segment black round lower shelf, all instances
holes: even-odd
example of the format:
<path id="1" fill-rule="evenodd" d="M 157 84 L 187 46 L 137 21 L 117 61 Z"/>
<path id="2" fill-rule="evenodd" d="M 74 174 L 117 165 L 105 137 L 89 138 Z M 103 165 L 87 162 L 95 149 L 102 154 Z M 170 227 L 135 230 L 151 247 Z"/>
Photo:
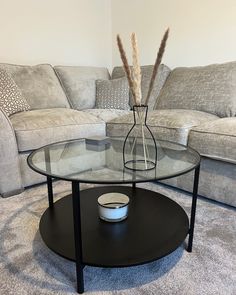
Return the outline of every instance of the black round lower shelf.
<path id="1" fill-rule="evenodd" d="M 81 215 L 82 229 L 83 263 L 86 265 L 105 267 L 121 267 L 141 264 L 156 260 L 169 254 L 179 247 L 187 236 L 189 229 L 189 222 L 188 217 L 182 207 L 172 200 L 163 195 L 146 189 L 117 186 L 106 186 L 93 188 L 81 191 Z M 75 255 L 73 225 L 72 197 L 69 195 L 54 203 L 53 208 L 48 208 L 44 213 L 41 219 L 39 228 L 42 238 L 47 246 L 52 250 L 63 257 L 71 260 L 75 260 Z M 108 192 L 119 192 L 127 194 L 130 198 L 129 214 L 127 219 L 121 222 L 115 223 L 110 223 L 100 220 L 98 215 L 97 200 L 98 196 Z"/>

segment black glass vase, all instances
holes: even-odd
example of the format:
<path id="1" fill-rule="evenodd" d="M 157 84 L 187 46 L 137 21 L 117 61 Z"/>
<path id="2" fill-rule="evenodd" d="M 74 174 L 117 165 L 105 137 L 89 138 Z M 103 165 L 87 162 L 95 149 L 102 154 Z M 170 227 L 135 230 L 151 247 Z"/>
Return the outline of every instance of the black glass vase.
<path id="1" fill-rule="evenodd" d="M 146 122 L 147 120 L 148 106 L 144 105 L 134 105 L 133 107 L 134 123 L 132 127 L 128 133 L 125 139 L 123 147 L 123 157 L 124 167 L 128 169 L 140 171 L 150 170 L 155 168 L 157 163 L 157 149 L 156 142 L 152 133 Z"/>

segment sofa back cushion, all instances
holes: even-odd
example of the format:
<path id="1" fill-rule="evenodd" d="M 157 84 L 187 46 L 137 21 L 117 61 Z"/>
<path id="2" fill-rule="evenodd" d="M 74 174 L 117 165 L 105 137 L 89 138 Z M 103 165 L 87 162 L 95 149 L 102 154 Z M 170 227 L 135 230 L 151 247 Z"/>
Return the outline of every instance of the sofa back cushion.
<path id="1" fill-rule="evenodd" d="M 72 107 L 72 108 L 80 110 L 94 108 L 95 104 L 96 96 L 96 80 L 101 79 L 106 80 L 110 78 L 109 71 L 105 68 L 99 67 L 77 66 L 55 66 L 54 68 L 56 72 L 67 95 L 69 101 Z"/>
<path id="2" fill-rule="evenodd" d="M 32 109 L 60 108 L 69 108 L 70 106 L 66 96 L 54 71 L 51 65 L 47 64 L 43 64 L 32 66 L 27 66 L 7 64 L 0 64 L 0 67 L 5 69 L 12 77 L 21 91 L 23 95 Z"/>
<path id="3" fill-rule="evenodd" d="M 171 70 L 165 65 L 161 64 L 159 67 L 152 92 L 148 104 L 149 110 L 152 110 L 156 108 L 156 101 L 159 94 L 166 80 L 169 75 Z M 141 82 L 142 101 L 143 103 L 146 98 L 146 96 L 149 88 L 149 84 L 150 82 L 153 69 L 153 65 L 148 65 L 144 66 L 141 66 L 142 79 Z M 115 79 L 120 78 L 125 76 L 125 71 L 124 73 L 123 67 L 115 67 L 113 70 L 112 75 L 112 79 Z M 131 97 L 130 104 L 132 107 L 132 99 Z"/>
<path id="4" fill-rule="evenodd" d="M 190 109 L 208 112 L 219 116 L 220 117 L 228 117 L 236 115 L 236 62 L 228 62 L 230 63 L 216 64 L 200 67 L 183 67 L 174 69 L 168 78 L 162 90 L 158 99 L 157 106 L 158 109 Z"/>

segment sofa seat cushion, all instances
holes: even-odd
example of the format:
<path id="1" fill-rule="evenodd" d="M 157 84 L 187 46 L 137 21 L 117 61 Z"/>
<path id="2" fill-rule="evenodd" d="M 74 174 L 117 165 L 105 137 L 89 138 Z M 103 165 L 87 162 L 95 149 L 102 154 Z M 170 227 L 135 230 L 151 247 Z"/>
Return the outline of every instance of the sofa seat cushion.
<path id="1" fill-rule="evenodd" d="M 42 146 L 55 142 L 80 138 L 97 135 L 105 135 L 105 123 L 100 119 L 90 114 L 75 110 L 63 108 L 57 108 L 53 109 L 35 110 L 32 111 L 17 113 L 11 116 L 10 117 L 16 136 L 19 152 L 33 150 Z"/>
<path id="2" fill-rule="evenodd" d="M 107 122 L 124 115 L 130 114 L 133 112 L 129 110 L 110 109 L 109 109 L 87 109 L 82 111 L 88 113 L 97 117 L 105 122 Z"/>
<path id="3" fill-rule="evenodd" d="M 236 163 L 236 117 L 230 118 L 224 118 L 212 121 L 198 126 L 194 128 L 190 131 L 189 140 L 189 145 L 197 150 L 202 155 L 210 158 L 224 161 L 232 163 Z"/>
<path id="4" fill-rule="evenodd" d="M 218 117 L 214 115 L 198 111 L 187 110 L 183 110 L 179 109 L 175 110 L 155 110 L 148 113 L 147 123 L 156 139 L 172 141 L 186 145 L 188 140 L 188 135 L 190 130 L 193 126 L 197 126 L 203 123 L 211 121 L 217 119 Z M 133 124 L 133 114 L 129 114 L 115 119 L 107 123 L 107 136 L 126 136 L 129 130 Z"/>

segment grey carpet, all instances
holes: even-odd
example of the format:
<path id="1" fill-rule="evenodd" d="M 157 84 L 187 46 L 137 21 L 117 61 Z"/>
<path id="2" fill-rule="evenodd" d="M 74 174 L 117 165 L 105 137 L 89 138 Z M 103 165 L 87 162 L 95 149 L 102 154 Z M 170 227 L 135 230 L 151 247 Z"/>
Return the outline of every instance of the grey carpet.
<path id="1" fill-rule="evenodd" d="M 168 256 L 158 261 L 141 266 L 118 269 L 109 269 L 90 267 L 86 267 L 84 271 L 85 277 L 85 287 L 87 294 L 101 294 L 105 295 L 116 294 L 132 295 L 147 294 L 168 294 L 188 295 L 199 294 L 236 295 L 236 210 L 200 199 L 198 203 L 194 244 L 193 250 L 191 254 L 184 250 L 184 245 Z M 46 185 L 29 189 L 20 195 L 6 199 L 0 199 L 0 295 L 19 294 L 75 294 L 75 267 L 74 263 L 61 258 L 49 250 L 42 241 L 38 231 L 39 218 L 47 206 Z M 187 195 L 164 187 L 151 184 L 141 186 L 158 191 L 177 201 L 189 212 L 192 199 Z M 63 182 L 55 182 L 54 187 L 57 199 L 63 196 L 71 189 L 69 183 Z"/>

